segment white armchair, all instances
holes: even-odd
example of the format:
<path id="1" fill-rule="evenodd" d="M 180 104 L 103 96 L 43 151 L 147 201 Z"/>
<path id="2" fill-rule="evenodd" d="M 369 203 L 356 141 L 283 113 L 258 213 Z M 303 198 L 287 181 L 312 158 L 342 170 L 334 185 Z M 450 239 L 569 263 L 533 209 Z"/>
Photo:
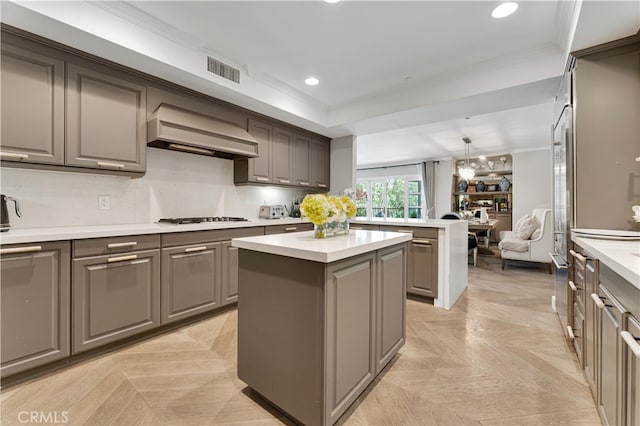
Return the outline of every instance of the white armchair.
<path id="1" fill-rule="evenodd" d="M 522 239 L 515 231 L 504 231 L 500 233 L 500 241 L 499 246 L 501 250 L 502 266 L 505 270 L 506 260 L 515 260 L 533 262 L 539 262 L 548 264 L 549 273 L 552 273 L 552 266 L 548 252 L 552 252 L 553 240 L 553 229 L 551 211 L 550 209 L 534 209 L 532 215 L 540 228 L 540 232 L 534 232 L 530 239 Z"/>

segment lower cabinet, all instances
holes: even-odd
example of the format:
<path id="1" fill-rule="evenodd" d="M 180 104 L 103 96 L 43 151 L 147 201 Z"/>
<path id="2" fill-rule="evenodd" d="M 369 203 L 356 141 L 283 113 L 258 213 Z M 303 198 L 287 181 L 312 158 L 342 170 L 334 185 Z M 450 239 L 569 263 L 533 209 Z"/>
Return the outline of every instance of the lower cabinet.
<path id="1" fill-rule="evenodd" d="M 265 235 L 270 235 L 275 234 L 296 232 L 309 231 L 314 229 L 313 223 L 302 223 L 282 225 L 275 225 L 265 226 Z"/>
<path id="2" fill-rule="evenodd" d="M 73 353 L 77 353 L 103 345 L 157 327 L 160 323 L 160 249 L 156 249 L 73 259 Z"/>
<path id="3" fill-rule="evenodd" d="M 222 242 L 181 246 L 162 249 L 161 310 L 161 323 L 165 324 L 217 308 L 221 305 L 220 282 L 222 278 Z"/>
<path id="4" fill-rule="evenodd" d="M 623 335 L 624 345 L 624 350 L 626 357 L 626 364 L 627 378 L 625 390 L 623 393 L 625 397 L 626 409 L 626 425 L 640 425 L 640 320 L 632 316 L 628 320 L 626 335 Z"/>
<path id="5" fill-rule="evenodd" d="M 44 243 L 4 246 L 0 249 L 1 317 L 0 321 L 1 345 L 1 358 L 0 375 L 4 377 L 69 356 L 70 346 L 69 330 L 70 318 L 69 298 L 70 294 L 70 242 L 48 242 Z"/>
<path id="6" fill-rule="evenodd" d="M 226 241 L 222 243 L 222 265 L 221 304 L 225 305 L 237 302 L 238 298 L 238 248 L 231 246 L 231 241 Z"/>

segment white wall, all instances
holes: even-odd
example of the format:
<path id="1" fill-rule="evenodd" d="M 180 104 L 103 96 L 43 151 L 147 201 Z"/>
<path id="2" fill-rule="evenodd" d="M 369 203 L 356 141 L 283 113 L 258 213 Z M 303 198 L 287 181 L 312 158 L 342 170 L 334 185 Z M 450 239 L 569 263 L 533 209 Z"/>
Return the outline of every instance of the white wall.
<path id="1" fill-rule="evenodd" d="M 525 214 L 530 214 L 534 208 L 552 208 L 552 154 L 550 149 L 541 149 L 543 150 L 516 152 L 512 152 L 513 164 L 513 210 L 512 219 L 514 223 Z"/>
<path id="2" fill-rule="evenodd" d="M 353 136 L 347 136 L 335 139 L 331 141 L 330 168 L 330 183 L 331 193 L 338 194 L 347 188 L 351 188 L 355 190 L 356 182 L 356 138 Z"/>
<path id="3" fill-rule="evenodd" d="M 257 218 L 260 204 L 284 204 L 289 207 L 294 197 L 304 196 L 305 192 L 301 190 L 253 186 L 234 186 L 233 181 L 233 161 L 150 148 L 147 151 L 147 172 L 144 177 L 136 179 L 126 177 L 80 173 L 7 168 L 0 168 L 0 189 L 2 193 L 16 198 L 21 202 L 23 217 L 18 219 L 12 209 L 10 213 L 11 226 L 15 228 L 104 224 L 147 223 L 156 221 L 162 217 L 217 216 L 239 216 L 247 218 Z M 109 195 L 111 199 L 111 210 L 98 210 L 98 195 Z"/>

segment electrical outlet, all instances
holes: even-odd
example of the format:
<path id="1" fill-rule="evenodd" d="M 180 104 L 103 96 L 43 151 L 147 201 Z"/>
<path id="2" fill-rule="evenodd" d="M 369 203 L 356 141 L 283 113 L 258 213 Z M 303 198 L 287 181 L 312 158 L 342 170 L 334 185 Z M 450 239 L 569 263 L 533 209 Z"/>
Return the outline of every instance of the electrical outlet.
<path id="1" fill-rule="evenodd" d="M 110 196 L 106 195 L 102 195 L 98 197 L 98 205 L 99 209 L 110 209 Z"/>

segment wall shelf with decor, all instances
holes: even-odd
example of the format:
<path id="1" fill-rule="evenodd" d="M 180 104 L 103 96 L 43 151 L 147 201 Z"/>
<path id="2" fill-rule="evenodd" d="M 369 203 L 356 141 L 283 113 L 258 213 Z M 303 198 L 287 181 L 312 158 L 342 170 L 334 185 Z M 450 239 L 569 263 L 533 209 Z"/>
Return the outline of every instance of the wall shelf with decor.
<path id="1" fill-rule="evenodd" d="M 475 171 L 474 177 L 468 180 L 462 179 L 458 173 L 453 174 L 452 181 L 452 211 L 458 212 L 467 211 L 475 211 L 483 207 L 488 207 L 489 218 L 500 220 L 491 236 L 491 241 L 495 243 L 499 242 L 499 232 L 505 230 L 511 230 L 513 199 L 513 182 L 512 159 L 511 155 L 500 155 L 482 159 L 478 157 L 469 159 L 469 163 Z M 464 160 L 455 160 L 456 172 L 458 166 L 463 164 Z"/>

